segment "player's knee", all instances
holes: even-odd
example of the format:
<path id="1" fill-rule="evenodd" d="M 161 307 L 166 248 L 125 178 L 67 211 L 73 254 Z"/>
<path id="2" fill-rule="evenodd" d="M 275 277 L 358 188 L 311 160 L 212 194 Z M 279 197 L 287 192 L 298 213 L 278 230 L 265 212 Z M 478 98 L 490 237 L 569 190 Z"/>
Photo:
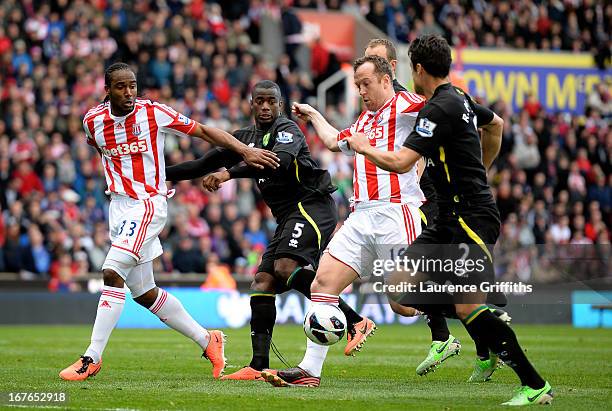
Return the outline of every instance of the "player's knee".
<path id="1" fill-rule="evenodd" d="M 287 281 L 291 275 L 298 266 L 298 262 L 289 258 L 282 258 L 275 260 L 274 265 L 275 276 L 283 281 Z"/>
<path id="2" fill-rule="evenodd" d="M 330 288 L 332 284 L 326 276 L 319 275 L 319 273 L 317 273 L 317 274 L 311 285 L 311 293 L 315 293 L 326 292 Z"/>
<path id="3" fill-rule="evenodd" d="M 137 297 L 134 297 L 134 301 L 135 301 L 140 305 L 146 308 L 150 308 L 155 302 L 157 298 L 159 289 L 156 287 L 152 289 Z"/>
<path id="4" fill-rule="evenodd" d="M 255 276 L 251 284 L 251 291 L 268 292 L 274 292 L 275 288 L 275 280 L 273 276 L 267 273 L 259 272 Z"/>
<path id="5" fill-rule="evenodd" d="M 103 269 L 103 281 L 105 286 L 107 286 L 119 288 L 123 288 L 124 284 L 124 281 L 122 277 L 113 270 L 108 268 L 104 268 L 106 269 Z"/>
<path id="6" fill-rule="evenodd" d="M 129 289 L 134 300 L 138 302 L 137 298 L 142 296 L 157 288 L 154 278 L 152 262 L 150 261 L 145 263 L 135 266 L 130 272 L 125 281 L 126 285 Z"/>
<path id="7" fill-rule="evenodd" d="M 481 305 L 482 304 L 455 304 L 455 309 L 457 316 L 460 320 L 462 320 L 468 317 L 474 310 L 478 309 Z"/>
<path id="8" fill-rule="evenodd" d="M 334 291 L 338 286 L 339 281 L 335 272 L 334 271 L 333 267 L 326 264 L 321 264 L 318 269 L 315 278 L 312 283 L 311 288 L 311 292 L 328 293 Z"/>

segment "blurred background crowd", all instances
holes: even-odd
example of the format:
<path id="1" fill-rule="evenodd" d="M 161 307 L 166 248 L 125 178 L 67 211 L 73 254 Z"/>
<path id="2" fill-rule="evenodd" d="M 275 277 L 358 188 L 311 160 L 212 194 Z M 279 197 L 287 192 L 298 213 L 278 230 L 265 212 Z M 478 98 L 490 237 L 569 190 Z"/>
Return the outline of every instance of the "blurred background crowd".
<path id="1" fill-rule="evenodd" d="M 596 50 L 609 55 L 609 36 L 612 19 L 612 6 L 608 3 L 594 0 L 574 1 L 489 1 L 481 0 L 415 1 L 393 0 L 296 0 L 295 5 L 301 7 L 315 8 L 319 10 L 337 10 L 364 17 L 395 41 L 406 43 L 423 34 L 439 34 L 445 36 L 453 46 L 488 47 L 530 49 L 586 51 Z"/>
<path id="2" fill-rule="evenodd" d="M 86 144 L 81 122 L 84 113 L 104 98 L 104 68 L 112 62 L 122 60 L 137 68 L 139 91 L 144 97 L 160 101 L 196 120 L 231 132 L 250 123 L 249 93 L 252 85 L 263 78 L 278 81 L 288 101 L 307 101 L 315 92 L 315 85 L 331 71 L 330 59 L 313 58 L 311 71 L 297 68 L 291 43 L 277 62 L 270 63 L 258 57 L 260 24 L 263 14 L 282 20 L 285 35 L 300 33 L 300 23 L 289 6 L 345 11 L 362 16 L 398 42 L 406 42 L 423 33 L 441 33 L 455 46 L 524 48 L 591 52 L 600 66 L 609 58 L 612 4 L 598 1 L 532 1 L 510 2 L 459 1 L 345 0 L 279 2 L 268 0 L 206 2 L 202 1 L 54 0 L 2 0 L 0 10 L 0 272 L 20 272 L 23 278 L 50 278 L 50 289 L 71 289 L 71 279 L 99 270 L 109 246 L 105 184 L 97 153 Z M 594 245 L 593 250 L 610 243 L 612 201 L 610 163 L 612 144 L 610 85 L 601 83 L 589 97 L 584 115 L 547 114 L 536 99 L 528 99 L 523 109 L 514 113 L 502 102 L 477 96 L 506 120 L 501 154 L 489 175 L 503 219 L 499 265 L 504 277 L 526 279 L 538 275 L 541 281 L 554 281 L 553 270 L 537 270 L 522 261 L 534 254 L 531 245 Z M 155 263 L 157 272 L 217 272 L 252 275 L 276 225 L 250 179 L 227 182 L 217 194 L 203 193 L 197 181 L 176 184 L 177 195 L 169 201 L 169 221 L 161 236 L 165 252 Z M 342 220 L 348 214 L 348 199 L 352 194 L 352 161 L 325 150 L 311 130 L 304 128 L 313 156 L 330 172 L 338 189 L 334 194 Z M 205 143 L 185 138 L 166 139 L 167 164 L 193 159 L 211 148 Z M 328 119 L 342 128 L 342 106 L 325 108 Z M 330 57 L 330 53 L 314 45 L 311 53 Z M 508 251 L 530 249 L 520 259 Z"/>

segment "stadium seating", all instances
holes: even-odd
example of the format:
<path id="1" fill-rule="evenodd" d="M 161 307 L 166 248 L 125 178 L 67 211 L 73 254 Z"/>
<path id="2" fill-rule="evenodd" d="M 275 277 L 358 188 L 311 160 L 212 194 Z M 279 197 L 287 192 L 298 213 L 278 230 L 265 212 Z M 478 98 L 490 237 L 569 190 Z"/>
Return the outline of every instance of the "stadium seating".
<path id="1" fill-rule="evenodd" d="M 289 11 L 270 1 L 233 1 L 230 9 L 205 1 L 166 1 L 167 10 L 152 1 L 135 2 L 131 11 L 122 0 L 35 2 L 4 0 L 0 9 L 0 272 L 19 272 L 23 278 L 51 278 L 51 289 L 70 289 L 71 279 L 98 271 L 108 246 L 106 187 L 96 152 L 86 145 L 80 117 L 104 97 L 104 67 L 115 60 L 125 61 L 137 67 L 140 91 L 144 97 L 162 101 L 196 120 L 231 131 L 250 122 L 247 94 L 258 79 L 275 79 L 292 101 L 303 101 L 315 93 L 311 74 L 296 71 L 290 47 L 276 65 L 259 58 L 254 51 L 258 41 L 261 15 L 279 16 Z M 522 111 L 512 112 L 502 101 L 488 101 L 485 95 L 477 97 L 506 119 L 502 151 L 489 176 L 504 220 L 500 245 L 504 251 L 498 265 L 509 279 L 526 275 L 521 264 L 524 247 L 536 244 L 610 244 L 612 200 L 610 161 L 612 150 L 612 98 L 609 84 L 601 84 L 589 96 L 584 116 L 548 115 L 536 101 L 527 101 Z M 554 2 L 547 7 L 538 2 L 470 2 L 470 9 L 456 0 L 421 7 L 420 2 L 386 1 L 322 1 L 296 0 L 294 6 L 337 9 L 363 16 L 398 42 L 406 42 L 422 33 L 439 32 L 455 46 L 585 51 L 594 53 L 599 63 L 607 51 L 597 46 L 609 40 L 612 5 L 594 1 L 572 9 L 569 2 Z M 251 181 L 230 181 L 217 194 L 205 194 L 195 181 L 176 184 L 177 194 L 169 204 L 169 221 L 162 235 L 165 252 L 156 263 L 157 272 L 206 272 L 208 261 L 220 261 L 240 275 L 252 274 L 276 224 Z M 304 129 L 314 156 L 330 171 L 339 189 L 335 194 L 342 218 L 346 217 L 351 189 L 351 162 L 342 156 L 328 153 L 309 129 Z M 191 159 L 209 149 L 207 143 L 173 138 L 166 140 L 166 154 L 169 165 Z M 543 281 L 552 281 L 551 273 L 536 267 L 528 275 Z M 341 108 L 329 106 L 326 115 L 333 120 Z"/>

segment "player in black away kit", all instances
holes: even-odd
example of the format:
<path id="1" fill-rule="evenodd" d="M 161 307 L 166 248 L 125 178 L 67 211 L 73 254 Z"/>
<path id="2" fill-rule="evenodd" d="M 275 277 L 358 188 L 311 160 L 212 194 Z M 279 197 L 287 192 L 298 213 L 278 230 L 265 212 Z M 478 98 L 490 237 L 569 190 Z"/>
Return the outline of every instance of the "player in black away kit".
<path id="1" fill-rule="evenodd" d="M 466 248 L 470 261 L 484 261 L 484 270 L 478 272 L 475 268 L 460 276 L 458 271 L 403 273 L 442 284 L 448 281 L 457 286 L 469 286 L 492 280 L 492 249 L 498 237 L 500 224 L 499 213 L 486 178 L 486 169 L 491 166 L 500 149 L 503 121 L 491 111 L 474 103 L 470 97 L 461 90 L 451 85 L 448 76 L 451 64 L 451 51 L 445 38 L 429 35 L 418 38 L 411 43 L 409 50 L 415 91 L 426 96 L 428 101 L 417 117 L 415 128 L 405 141 L 403 150 L 393 152 L 382 152 L 369 145 L 366 135 L 358 134 L 348 139 L 352 149 L 366 156 L 379 167 L 392 172 L 403 173 L 411 169 L 421 157 L 426 157 L 431 166 L 429 171 L 438 196 L 439 215 L 408 248 L 408 257 L 418 258 L 422 255 L 436 257 L 439 252 L 451 252 L 449 245 L 456 244 L 458 249 Z M 473 339 L 481 342 L 513 369 L 520 378 L 521 386 L 505 405 L 522 405 L 550 403 L 553 398 L 551 385 L 542 379 L 523 352 L 512 329 L 492 313 L 485 304 L 487 293 L 454 293 L 452 301 L 456 313 Z M 451 254 L 455 263 L 464 260 L 465 255 Z M 482 127 L 482 137 L 478 132 L 478 127 Z"/>
<path id="2" fill-rule="evenodd" d="M 432 343 L 427 357 L 417 366 L 416 371 L 418 375 L 425 375 L 433 370 L 445 360 L 459 353 L 461 345 L 458 339 L 451 335 L 445 317 L 440 313 L 427 311 L 425 306 L 422 306 L 432 338 Z M 420 207 L 422 227 L 432 223 L 439 213 L 436 201 L 437 197 L 433 182 L 428 174 L 425 162 L 421 160 L 422 168 L 420 175 L 419 185 L 425 196 L 426 202 Z M 480 382 L 488 380 L 499 365 L 496 358 L 491 359 L 486 344 L 477 344 L 477 352 L 478 358 L 475 365 L 473 374 L 469 378 L 469 382 Z M 371 39 L 365 50 L 365 55 L 377 55 L 387 60 L 391 66 L 395 75 L 397 60 L 397 50 L 391 41 L 381 38 Z M 390 307 L 397 313 L 404 316 L 415 316 L 418 312 L 414 308 L 403 306 L 389 298 Z M 505 311 L 498 309 L 492 309 L 493 313 L 508 323 L 511 318 Z M 506 300 L 504 294 L 498 294 L 491 300 L 502 306 L 506 304 Z M 396 78 L 393 78 L 393 87 L 395 92 L 407 91 Z"/>
<path id="3" fill-rule="evenodd" d="M 202 185 L 208 190 L 217 190 L 224 182 L 234 178 L 254 178 L 266 203 L 270 208 L 278 224 L 273 238 L 264 254 L 251 288 L 251 335 L 253 354 L 251 363 L 240 370 L 222 378 L 238 380 L 261 380 L 261 370 L 269 368 L 269 353 L 273 329 L 276 317 L 275 295 L 294 288 L 310 299 L 310 286 L 315 276 L 315 271 L 304 267 L 311 265 L 315 270 L 319 259 L 333 233 L 337 222 L 337 212 L 335 204 L 330 194 L 335 190 L 328 172 L 320 168 L 311 156 L 303 134 L 295 122 L 282 116 L 282 98 L 279 86 L 271 81 L 264 80 L 256 84 L 253 90 L 251 105 L 256 124 L 239 130 L 232 134 L 244 144 L 271 150 L 278 156 L 280 164 L 278 168 L 257 169 L 240 163 L 242 159 L 231 151 L 220 149 L 213 149 L 199 159 L 166 168 L 167 181 L 174 181 L 198 178 L 207 174 Z M 353 333 L 347 333 L 349 339 L 362 338 L 359 323 L 372 321 L 360 316 L 343 302 L 341 308 Z M 209 174 L 223 166 L 228 169 Z"/>

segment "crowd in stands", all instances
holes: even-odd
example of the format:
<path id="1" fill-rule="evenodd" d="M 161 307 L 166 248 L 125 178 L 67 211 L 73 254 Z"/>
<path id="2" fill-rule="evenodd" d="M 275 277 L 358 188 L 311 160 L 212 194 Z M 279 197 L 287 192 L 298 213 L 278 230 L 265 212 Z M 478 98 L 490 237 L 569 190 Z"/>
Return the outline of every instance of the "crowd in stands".
<path id="1" fill-rule="evenodd" d="M 609 53 L 612 12 L 612 4 L 594 0 L 578 1 L 560 0 L 544 1 L 530 0 L 522 1 L 446 0 L 424 1 L 389 0 L 296 0 L 295 5 L 299 7 L 315 8 L 319 10 L 337 10 L 363 17 L 394 40 L 406 43 L 423 34 L 439 34 L 445 36 L 451 45 L 458 46 L 556 50 L 589 51 L 608 48 Z"/>
<path id="2" fill-rule="evenodd" d="M 81 122 L 84 113 L 104 98 L 104 68 L 114 61 L 124 61 L 136 68 L 139 90 L 144 97 L 160 101 L 200 122 L 231 131 L 251 123 L 248 95 L 253 84 L 262 79 L 276 80 L 290 101 L 304 101 L 314 93 L 313 74 L 296 69 L 290 46 L 274 65 L 257 55 L 261 17 L 265 14 L 282 19 L 287 30 L 295 16 L 287 6 L 338 9 L 359 14 L 399 41 L 407 41 L 419 34 L 438 31 L 456 45 L 579 50 L 591 50 L 601 43 L 602 32 L 609 37 L 612 5 L 593 1 L 510 2 L 456 1 L 419 2 L 346 0 L 278 2 L 266 0 L 206 2 L 202 0 L 187 1 L 59 0 L 50 1 L 4 0 L 0 7 L 0 272 L 19 272 L 23 278 L 49 278 L 52 290 L 74 289 L 73 279 L 99 270 L 109 248 L 105 183 L 97 152 L 87 145 Z M 585 115 L 547 114 L 537 101 L 528 100 L 523 110 L 515 114 L 502 102 L 482 100 L 506 119 L 502 150 L 490 177 L 504 222 L 499 246 L 546 244 L 609 244 L 612 203 L 610 161 L 612 146 L 610 85 L 600 84 L 589 98 Z M 165 252 L 155 263 L 156 272 L 209 272 L 224 267 L 237 274 L 252 275 L 276 225 L 251 180 L 237 180 L 226 183 L 217 194 L 203 193 L 198 181 L 175 184 L 177 194 L 169 202 L 169 220 L 161 236 Z M 342 220 L 348 213 L 348 199 L 352 194 L 352 160 L 326 151 L 310 128 L 304 128 L 313 156 L 331 173 L 338 190 L 334 193 Z M 166 163 L 173 164 L 200 156 L 211 147 L 205 142 L 173 137 L 166 139 Z M 340 127 L 342 106 L 326 108 L 328 117 Z M 507 272 L 525 276 L 515 261 L 501 261 Z"/>

